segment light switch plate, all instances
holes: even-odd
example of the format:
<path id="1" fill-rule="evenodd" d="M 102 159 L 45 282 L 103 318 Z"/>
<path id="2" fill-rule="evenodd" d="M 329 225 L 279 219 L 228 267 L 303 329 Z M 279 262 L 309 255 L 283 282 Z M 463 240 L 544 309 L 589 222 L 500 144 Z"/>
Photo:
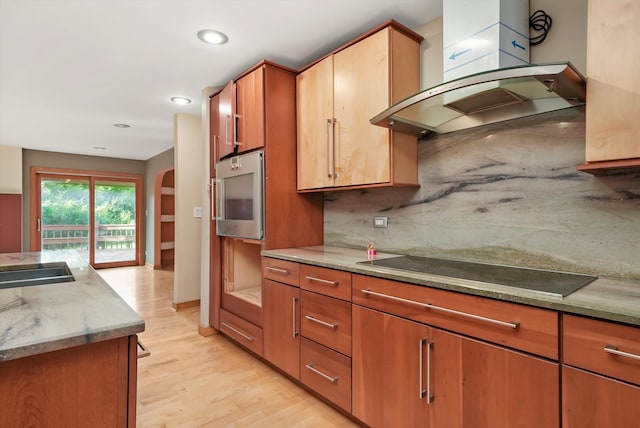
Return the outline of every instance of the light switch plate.
<path id="1" fill-rule="evenodd" d="M 193 210 L 193 216 L 196 218 L 201 218 L 202 216 L 202 208 L 200 207 L 194 207 Z"/>

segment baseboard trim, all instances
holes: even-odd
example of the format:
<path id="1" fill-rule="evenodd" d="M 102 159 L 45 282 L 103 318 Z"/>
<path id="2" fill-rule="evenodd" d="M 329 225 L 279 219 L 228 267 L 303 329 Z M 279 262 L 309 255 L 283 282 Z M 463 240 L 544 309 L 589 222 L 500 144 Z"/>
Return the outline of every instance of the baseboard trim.
<path id="1" fill-rule="evenodd" d="M 211 326 L 204 327 L 199 325 L 198 328 L 198 332 L 201 336 L 206 337 L 218 334 L 220 332 Z"/>
<path id="2" fill-rule="evenodd" d="M 145 269 L 146 268 L 152 270 L 154 270 L 155 267 L 153 263 L 147 262 L 144 264 Z"/>
<path id="3" fill-rule="evenodd" d="M 177 303 L 172 303 L 172 308 L 176 311 L 177 311 L 188 308 L 198 306 L 200 306 L 200 301 L 199 299 L 197 300 L 189 301 Z"/>

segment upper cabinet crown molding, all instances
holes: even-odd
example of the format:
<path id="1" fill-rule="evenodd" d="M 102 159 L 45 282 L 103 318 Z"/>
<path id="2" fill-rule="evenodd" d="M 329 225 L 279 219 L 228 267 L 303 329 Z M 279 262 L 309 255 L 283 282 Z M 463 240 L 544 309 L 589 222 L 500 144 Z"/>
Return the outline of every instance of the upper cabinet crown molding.
<path id="1" fill-rule="evenodd" d="M 640 3 L 627 0 L 589 0 L 588 5 L 587 40 L 587 73 L 588 77 L 586 115 L 586 130 L 585 163 L 578 166 L 578 170 L 598 174 L 605 174 L 621 170 L 640 169 L 640 122 L 637 118 L 640 114 L 640 62 L 637 55 L 631 54 L 640 42 L 640 29 L 636 23 L 640 18 Z"/>

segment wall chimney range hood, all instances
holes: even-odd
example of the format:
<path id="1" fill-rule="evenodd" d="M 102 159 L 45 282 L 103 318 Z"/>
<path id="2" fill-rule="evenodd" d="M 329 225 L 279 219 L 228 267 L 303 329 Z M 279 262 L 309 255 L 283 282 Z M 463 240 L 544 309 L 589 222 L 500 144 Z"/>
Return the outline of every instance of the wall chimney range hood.
<path id="1" fill-rule="evenodd" d="M 433 133 L 446 133 L 583 105 L 586 103 L 586 79 L 570 62 L 544 64 L 530 64 L 481 72 L 447 82 L 420 92 L 399 102 L 371 119 L 371 123 L 421 137 L 425 137 Z"/>

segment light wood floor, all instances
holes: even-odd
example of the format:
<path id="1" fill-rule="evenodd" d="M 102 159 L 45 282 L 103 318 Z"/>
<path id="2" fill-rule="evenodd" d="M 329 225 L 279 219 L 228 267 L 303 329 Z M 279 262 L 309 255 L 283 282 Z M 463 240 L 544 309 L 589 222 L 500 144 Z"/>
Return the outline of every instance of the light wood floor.
<path id="1" fill-rule="evenodd" d="M 137 418 L 137 427 L 323 427 L 356 427 L 354 423 L 283 376 L 235 345 L 223 335 L 204 337 L 198 335 L 199 307 L 192 307 L 175 312 L 171 307 L 172 300 L 173 272 L 152 270 L 145 267 L 126 267 L 100 270 L 99 274 L 139 313 L 146 323 L 146 330 L 138 336 L 151 353 L 150 357 L 139 359 Z"/>

